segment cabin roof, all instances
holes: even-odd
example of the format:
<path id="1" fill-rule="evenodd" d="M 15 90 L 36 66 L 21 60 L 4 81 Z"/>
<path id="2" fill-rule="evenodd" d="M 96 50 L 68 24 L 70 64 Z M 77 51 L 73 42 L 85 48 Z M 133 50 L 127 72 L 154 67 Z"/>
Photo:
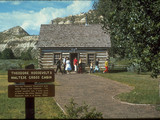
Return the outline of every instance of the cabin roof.
<path id="1" fill-rule="evenodd" d="M 40 30 L 40 34 L 39 39 L 37 45 L 39 47 L 111 47 L 111 44 L 109 35 L 102 30 L 101 26 L 97 24 L 93 25 L 86 25 L 88 26 L 82 25 L 75 25 L 71 24 L 65 25 L 44 24 L 42 24 Z"/>

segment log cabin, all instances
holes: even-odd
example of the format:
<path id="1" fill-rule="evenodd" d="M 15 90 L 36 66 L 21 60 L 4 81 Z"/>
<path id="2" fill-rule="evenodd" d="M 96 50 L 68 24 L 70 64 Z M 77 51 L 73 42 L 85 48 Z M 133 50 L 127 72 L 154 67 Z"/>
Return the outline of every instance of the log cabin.
<path id="1" fill-rule="evenodd" d="M 40 32 L 39 39 L 37 45 L 39 52 L 39 66 L 41 69 L 50 68 L 56 68 L 56 64 L 57 60 L 61 57 L 61 58 L 68 57 L 72 64 L 74 59 L 76 56 L 79 61 L 80 57 L 85 68 L 89 68 L 90 62 L 92 61 L 94 65 L 97 59 L 99 59 L 99 64 L 100 68 L 104 68 L 104 65 L 105 59 L 109 57 L 108 51 L 111 46 L 110 37 L 104 30 L 103 32 L 101 25 L 97 24 L 87 25 L 64 24 L 60 25 L 48 24 L 42 24 L 40 28 Z M 73 69 L 73 64 L 72 65 L 71 63 L 71 65 Z"/>

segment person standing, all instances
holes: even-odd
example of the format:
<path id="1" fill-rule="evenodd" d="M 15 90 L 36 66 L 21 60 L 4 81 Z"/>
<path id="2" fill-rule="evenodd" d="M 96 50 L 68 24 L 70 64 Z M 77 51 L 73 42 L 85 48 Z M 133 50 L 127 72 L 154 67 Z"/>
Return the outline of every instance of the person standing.
<path id="1" fill-rule="evenodd" d="M 66 65 L 66 57 L 64 57 L 63 60 L 63 73 L 65 74 L 66 73 L 65 69 Z"/>
<path id="2" fill-rule="evenodd" d="M 90 67 L 90 73 L 93 73 L 93 62 L 91 60 Z"/>
<path id="3" fill-rule="evenodd" d="M 63 73 L 61 69 L 61 57 L 60 57 L 56 64 L 57 66 L 55 74 L 56 72 L 57 74 L 58 69 L 60 69 L 60 71 L 63 75 Z"/>
<path id="4" fill-rule="evenodd" d="M 106 67 L 105 71 L 102 72 L 104 73 L 108 72 L 108 59 L 106 59 L 105 64 L 105 69 Z"/>
<path id="5" fill-rule="evenodd" d="M 82 73 L 82 59 L 80 57 L 78 67 L 78 73 Z"/>
<path id="6" fill-rule="evenodd" d="M 75 57 L 74 61 L 73 59 L 74 71 L 77 72 L 77 68 L 78 62 L 77 58 Z"/>
<path id="7" fill-rule="evenodd" d="M 66 61 L 66 67 L 65 69 L 67 72 L 68 75 L 72 69 L 71 67 L 69 58 L 67 58 Z"/>
<path id="8" fill-rule="evenodd" d="M 99 65 L 99 60 L 98 58 L 95 64 L 95 66 L 94 73 L 96 71 L 100 72 Z"/>

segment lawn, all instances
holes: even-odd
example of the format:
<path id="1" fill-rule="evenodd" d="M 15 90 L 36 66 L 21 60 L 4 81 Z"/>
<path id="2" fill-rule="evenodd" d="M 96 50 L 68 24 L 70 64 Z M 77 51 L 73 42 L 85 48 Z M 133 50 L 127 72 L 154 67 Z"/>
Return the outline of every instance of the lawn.
<path id="1" fill-rule="evenodd" d="M 135 74 L 137 73 L 127 72 L 120 72 L 118 73 L 105 73 L 107 74 L 100 73 L 96 73 L 96 75 L 116 81 L 120 82 L 124 84 L 126 84 L 130 86 L 132 86 L 136 89 L 134 89 L 128 93 L 123 93 L 116 96 L 116 98 L 121 100 L 122 101 L 131 102 L 129 103 L 146 104 L 152 104 L 158 106 L 160 103 L 160 97 L 159 93 L 160 87 L 159 89 L 160 80 L 160 76 L 156 79 L 151 78 L 150 74 L 149 73 Z M 157 109 L 159 109 L 158 107 Z"/>
<path id="2" fill-rule="evenodd" d="M 7 72 L 8 71 L 4 70 L 8 67 L 18 66 L 18 62 L 22 64 L 23 66 L 29 64 L 33 63 L 32 64 L 37 63 L 34 61 L 26 61 L 26 62 L 19 60 L 10 60 L 12 61 L 4 60 L 5 61 L 0 60 L 0 64 L 6 63 L 5 64 L 7 65 L 5 69 L 3 69 L 1 69 L 0 74 L 0 119 L 25 119 L 25 98 L 8 98 L 8 86 L 9 84 L 7 78 Z M 38 119 L 54 119 L 63 118 L 64 114 L 63 113 L 57 105 L 54 100 L 53 97 L 42 97 L 40 98 L 35 98 L 35 118 Z M 8 64 L 11 62 L 12 66 Z"/>

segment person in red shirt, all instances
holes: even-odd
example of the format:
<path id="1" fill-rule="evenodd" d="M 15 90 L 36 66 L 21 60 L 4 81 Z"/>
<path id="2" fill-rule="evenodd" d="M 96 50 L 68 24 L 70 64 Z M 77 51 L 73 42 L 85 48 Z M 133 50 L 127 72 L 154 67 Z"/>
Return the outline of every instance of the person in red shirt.
<path id="1" fill-rule="evenodd" d="M 76 57 L 75 58 L 73 62 L 74 67 L 74 71 L 77 72 L 77 69 L 78 61 Z"/>

